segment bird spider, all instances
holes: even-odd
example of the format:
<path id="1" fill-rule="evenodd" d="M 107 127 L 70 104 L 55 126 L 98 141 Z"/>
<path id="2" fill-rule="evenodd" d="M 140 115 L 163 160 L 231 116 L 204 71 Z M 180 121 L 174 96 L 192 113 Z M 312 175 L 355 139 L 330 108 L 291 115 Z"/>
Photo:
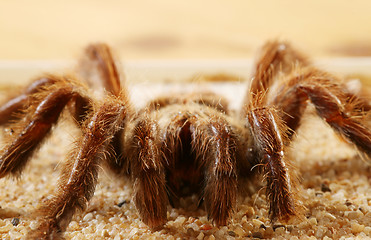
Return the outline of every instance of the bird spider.
<path id="1" fill-rule="evenodd" d="M 366 126 L 370 106 L 366 98 L 357 96 L 335 77 L 314 67 L 305 57 L 286 42 L 273 41 L 265 44 L 257 60 L 252 80 L 239 113 L 229 111 L 226 101 L 219 96 L 208 93 L 162 96 L 149 102 L 143 109 L 135 110 L 131 103 L 123 81 L 108 46 L 104 44 L 94 44 L 87 47 L 81 60 L 76 77 L 66 76 L 46 75 L 33 82 L 20 94 L 7 100 L 0 106 L 0 124 L 9 125 L 10 131 L 0 152 L 0 177 L 19 175 L 57 122 L 63 109 L 67 108 L 83 134 L 67 157 L 55 193 L 37 210 L 38 228 L 29 232 L 28 238 L 51 238 L 61 236 L 77 209 L 85 209 L 94 192 L 100 167 L 104 164 L 117 174 L 128 174 L 132 180 L 134 192 L 133 201 L 143 222 L 154 229 L 165 224 L 167 220 L 167 205 L 182 195 L 182 189 L 186 186 L 196 192 L 204 203 L 209 218 L 217 225 L 226 225 L 231 217 L 236 204 L 237 190 L 243 179 L 251 177 L 259 168 L 266 181 L 266 193 L 270 219 L 285 219 L 301 213 L 295 188 L 297 180 L 286 152 L 295 132 L 298 128 L 308 101 L 313 104 L 318 115 L 322 118 L 338 133 L 352 143 L 367 156 L 371 156 L 371 131 Z M 87 86 L 99 80 L 105 88 L 105 96 L 99 100 L 92 97 Z M 85 79 L 84 83 L 76 79 Z"/>

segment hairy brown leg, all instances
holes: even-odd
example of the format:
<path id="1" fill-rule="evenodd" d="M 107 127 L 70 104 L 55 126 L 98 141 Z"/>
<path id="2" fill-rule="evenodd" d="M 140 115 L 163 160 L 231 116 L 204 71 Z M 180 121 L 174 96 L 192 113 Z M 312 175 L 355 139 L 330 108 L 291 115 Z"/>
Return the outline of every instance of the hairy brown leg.
<path id="1" fill-rule="evenodd" d="M 351 112 L 344 112 L 344 99 L 341 99 L 341 94 L 337 94 L 333 92 L 329 89 L 321 85 L 307 84 L 303 84 L 300 86 L 300 90 L 304 91 L 308 96 L 311 101 L 314 105 L 319 116 L 325 120 L 332 128 L 355 144 L 358 149 L 365 153 L 370 157 L 371 155 L 371 132 L 365 121 L 365 117 L 352 116 Z"/>
<path id="2" fill-rule="evenodd" d="M 6 137 L 6 144 L 0 151 L 0 177 L 4 177 L 8 174 L 19 174 L 22 170 L 31 156 L 37 149 L 48 134 L 53 125 L 56 123 L 63 109 L 73 97 L 78 96 L 83 98 L 83 95 L 78 91 L 78 87 L 73 85 L 71 82 L 61 77 L 58 82 L 34 96 L 39 99 L 33 101 L 25 114 L 25 118 L 14 125 L 12 125 L 13 133 L 9 136 Z M 57 81 L 57 78 L 52 78 L 56 81 Z"/>
<path id="3" fill-rule="evenodd" d="M 143 222 L 153 229 L 161 226 L 166 222 L 167 216 L 167 209 L 168 199 L 166 190 L 165 175 L 165 171 L 163 163 L 163 156 L 160 147 L 160 136 L 158 124 L 147 115 L 136 122 L 132 130 L 134 132 L 128 135 L 133 137 L 125 141 L 126 150 L 129 166 L 134 184 L 134 199 L 135 205 Z"/>
<path id="4" fill-rule="evenodd" d="M 87 80 L 91 84 L 95 81 L 91 79 L 99 76 L 99 81 L 107 91 L 116 96 L 118 96 L 122 90 L 120 75 L 110 49 L 108 45 L 101 43 L 89 45 L 85 50 L 85 55 L 81 58 L 78 71 L 82 76 L 82 78 Z M 15 114 L 26 108 L 31 101 L 32 95 L 45 87 L 55 83 L 55 80 L 53 76 L 43 77 L 31 83 L 24 91 L 24 92 L 15 97 L 10 98 L 0 106 L 0 125 L 7 123 L 15 118 Z M 81 105 L 85 106 L 87 104 L 84 99 L 77 97 L 75 101 L 77 107 L 73 109 L 83 109 Z M 76 116 L 87 115 L 77 113 Z M 98 74 L 95 72 L 98 71 Z"/>
<path id="5" fill-rule="evenodd" d="M 20 115 L 21 111 L 28 107 L 28 105 L 32 100 L 32 96 L 37 92 L 41 91 L 43 87 L 49 86 L 55 82 L 55 79 L 52 77 L 43 77 L 34 81 L 28 86 L 24 89 L 22 93 L 5 101 L 0 107 L 0 125 L 4 124 L 9 123 L 17 118 L 17 114 Z"/>
<path id="6" fill-rule="evenodd" d="M 285 126 L 282 122 L 274 109 L 273 108 L 257 107 L 259 106 L 250 108 L 247 115 L 247 121 L 255 143 L 255 151 L 257 154 L 258 160 L 257 165 L 262 166 L 267 185 L 266 190 L 267 199 L 269 203 L 269 214 L 271 219 L 285 219 L 297 213 L 298 207 L 295 202 L 295 198 L 294 185 L 296 181 L 296 178 L 285 155 Z"/>
<path id="7" fill-rule="evenodd" d="M 311 63 L 300 53 L 293 48 L 289 43 L 281 41 L 272 41 L 268 42 L 262 47 L 261 52 L 256 61 L 253 76 L 249 90 L 245 98 L 244 105 L 247 105 L 255 97 L 253 96 L 262 92 L 266 93 L 273 84 L 278 73 L 287 74 L 291 72 L 294 69 L 299 66 L 307 66 Z M 262 103 L 266 103 L 266 95 L 260 96 Z"/>
<path id="8" fill-rule="evenodd" d="M 282 82 L 273 98 L 269 100 L 269 105 L 273 106 L 278 109 L 281 109 L 278 113 L 280 117 L 287 127 L 287 131 L 286 133 L 290 140 L 300 124 L 301 118 L 307 106 L 308 96 L 303 91 L 299 90 L 300 82 L 309 81 L 315 77 L 319 72 L 309 66 L 308 68 L 303 68 L 300 74 L 295 74 L 290 77 L 286 82 Z"/>
<path id="9" fill-rule="evenodd" d="M 91 44 L 85 49 L 85 53 L 81 59 L 78 69 L 78 72 L 89 84 L 94 86 L 103 84 L 103 86 L 107 91 L 116 96 L 118 96 L 122 90 L 121 85 L 121 75 L 120 75 L 115 62 L 110 48 L 108 45 L 101 43 Z"/>
<path id="10" fill-rule="evenodd" d="M 235 135 L 225 119 L 217 117 L 194 120 L 190 119 L 193 129 L 192 138 L 193 136 L 192 147 L 195 152 L 197 160 L 202 162 L 201 166 L 204 166 L 205 171 L 204 176 L 205 180 L 204 193 L 204 201 L 208 215 L 218 226 L 227 224 L 231 216 L 236 204 L 237 186 L 236 155 L 237 140 Z"/>
<path id="11" fill-rule="evenodd" d="M 126 118 L 128 109 L 121 98 L 107 97 L 106 102 L 98 107 L 94 113 L 87 121 L 84 128 L 82 137 L 76 141 L 77 148 L 69 155 L 66 165 L 63 169 L 57 188 L 53 196 L 44 203 L 36 213 L 39 224 L 38 228 L 28 234 L 28 239 L 51 239 L 58 238 L 68 225 L 73 215 L 77 209 L 84 209 L 93 195 L 97 181 L 98 171 L 102 163 L 106 158 L 109 153 L 110 148 L 109 146 L 115 133 L 121 129 Z"/>
<path id="12" fill-rule="evenodd" d="M 371 132 L 367 126 L 367 121 L 368 117 L 367 112 L 369 106 L 367 102 L 348 92 L 345 86 L 339 83 L 339 81 L 332 76 L 324 72 L 311 68 L 305 68 L 299 73 L 292 76 L 282 88 L 280 92 L 272 101 L 272 105 L 283 110 L 281 117 L 290 129 L 289 132 L 290 137 L 299 125 L 303 114 L 309 100 L 313 103 L 319 116 L 325 120 L 334 130 L 351 141 L 362 151 L 371 156 Z"/>
<path id="13" fill-rule="evenodd" d="M 309 98 L 316 107 L 318 114 L 326 120 L 333 128 L 352 141 L 362 150 L 370 155 L 370 132 L 365 124 L 366 114 L 361 112 L 370 105 L 365 101 L 358 100 L 355 95 L 344 92 L 345 86 L 341 86 L 328 75 L 310 66 L 308 62 L 292 48 L 282 47 L 281 43 L 275 42 L 266 45 L 263 49 L 263 53 L 257 63 L 256 71 L 252 81 L 250 91 L 242 112 L 242 116 L 248 116 L 251 126 L 257 125 L 256 129 L 251 132 L 253 136 L 260 137 L 264 134 L 265 138 L 279 134 L 281 143 L 270 143 L 272 139 L 262 146 L 258 139 L 254 140 L 261 145 L 256 148 L 273 153 L 274 158 L 262 156 L 266 167 L 269 161 L 281 163 L 281 166 L 269 165 L 270 168 L 265 167 L 267 174 L 267 190 L 270 203 L 270 212 L 271 218 L 284 217 L 295 214 L 296 208 L 290 185 L 283 186 L 287 181 L 295 181 L 290 177 L 284 177 L 293 171 L 286 169 L 289 165 L 285 163 L 284 155 L 277 155 L 281 146 L 288 145 L 294 132 L 300 124 L 300 120 L 306 107 Z M 263 105 L 280 110 L 269 113 L 270 117 L 263 112 L 257 115 L 256 109 L 264 109 Z M 273 85 L 276 80 L 278 71 L 286 75 L 293 73 L 289 80 L 280 78 L 277 86 Z M 283 168 L 284 171 L 275 170 L 272 166 Z M 302 71 L 298 74 L 293 70 Z M 270 123 L 264 126 L 263 122 Z M 287 50 L 290 52 L 281 51 L 282 49 Z M 275 189 L 275 185 L 281 186 Z M 270 175 L 269 169 L 273 170 Z"/>
<path id="14" fill-rule="evenodd" d="M 87 81 L 90 86 L 99 88 L 103 87 L 108 92 L 116 96 L 120 95 L 125 96 L 124 102 L 129 103 L 127 96 L 128 96 L 127 91 L 122 85 L 125 80 L 124 75 L 120 73 L 111 50 L 109 46 L 103 43 L 96 43 L 88 46 L 80 60 L 78 66 L 77 71 L 81 76 L 81 78 Z M 119 130 L 115 135 L 112 141 L 112 146 L 114 150 L 115 154 L 112 155 L 111 159 L 107 160 L 108 167 L 116 174 L 121 174 L 123 165 L 126 163 L 123 154 L 123 146 L 122 137 L 123 131 Z"/>

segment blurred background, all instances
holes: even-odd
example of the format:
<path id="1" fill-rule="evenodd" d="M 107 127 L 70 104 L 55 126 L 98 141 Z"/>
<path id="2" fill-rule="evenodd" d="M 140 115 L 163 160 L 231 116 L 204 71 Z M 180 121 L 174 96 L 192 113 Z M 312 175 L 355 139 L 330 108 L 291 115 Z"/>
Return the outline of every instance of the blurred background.
<path id="1" fill-rule="evenodd" d="M 216 1 L 217 0 L 189 1 L 163 0 L 152 1 L 148 0 L 132 1 L 107 0 L 103 1 L 91 0 L 70 0 L 58 1 L 36 0 L 31 1 L 9 0 L 1 0 L 0 5 L 0 60 L 27 60 L 74 59 L 79 53 L 81 48 L 90 42 L 105 41 L 112 45 L 123 59 L 239 59 L 252 57 L 261 44 L 269 39 L 276 38 L 292 41 L 297 46 L 314 57 L 351 56 L 371 56 L 371 1 L 365 0 L 330 0 L 326 1 L 318 0 L 305 1 L 283 0 L 268 0 L 264 1 L 252 0 Z"/>

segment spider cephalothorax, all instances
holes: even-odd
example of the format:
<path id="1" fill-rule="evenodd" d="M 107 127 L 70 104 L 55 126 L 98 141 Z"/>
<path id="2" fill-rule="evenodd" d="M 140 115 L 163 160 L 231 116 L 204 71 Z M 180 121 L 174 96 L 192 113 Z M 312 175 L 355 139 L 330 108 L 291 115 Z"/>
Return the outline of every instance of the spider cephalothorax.
<path id="1" fill-rule="evenodd" d="M 355 145 L 359 150 L 367 155 L 371 155 L 371 133 L 367 126 L 367 112 L 370 108 L 368 101 L 357 96 L 331 75 L 315 68 L 288 44 L 283 42 L 273 41 L 265 45 L 257 62 L 251 83 L 239 113 L 230 113 L 226 101 L 217 95 L 208 93 L 163 96 L 151 101 L 143 108 L 136 111 L 131 104 L 108 46 L 99 44 L 89 46 L 80 62 L 76 77 L 46 75 L 31 83 L 22 93 L 2 104 L 0 108 L 0 124 L 10 124 L 11 131 L 0 153 L 0 177 L 19 174 L 57 121 L 63 109 L 67 107 L 71 115 L 81 129 L 82 135 L 76 142 L 76 147 L 68 156 L 60 177 L 57 190 L 37 211 L 39 226 L 29 234 L 29 238 L 52 238 L 63 232 L 78 208 L 84 209 L 94 193 L 99 167 L 104 164 L 117 174 L 129 174 L 134 187 L 133 199 L 142 221 L 152 228 L 162 226 L 166 221 L 167 205 L 186 192 L 196 192 L 204 203 L 209 217 L 217 225 L 225 225 L 231 217 L 236 204 L 237 190 L 243 179 L 249 178 L 257 168 L 265 177 L 270 219 L 285 219 L 300 213 L 295 187 L 297 181 L 286 152 L 309 101 L 313 104 L 318 114 L 336 131 Z M 84 79 L 90 87 L 98 79 L 104 87 L 107 94 L 100 101 L 90 95 L 87 86 L 75 79 Z"/>

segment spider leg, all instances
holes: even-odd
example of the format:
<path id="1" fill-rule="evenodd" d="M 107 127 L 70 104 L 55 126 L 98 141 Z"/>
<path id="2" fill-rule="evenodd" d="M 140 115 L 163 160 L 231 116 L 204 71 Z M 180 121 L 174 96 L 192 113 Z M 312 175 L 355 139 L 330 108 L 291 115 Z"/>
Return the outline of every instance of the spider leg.
<path id="1" fill-rule="evenodd" d="M 33 82 L 20 94 L 14 97 L 12 97 L 5 101 L 0 107 L 0 125 L 9 123 L 17 118 L 17 114 L 20 114 L 21 111 L 25 109 L 32 100 L 32 95 L 40 91 L 42 87 L 51 86 L 55 81 L 53 78 L 43 77 L 38 79 Z"/>
<path id="2" fill-rule="evenodd" d="M 61 237 L 59 236 L 65 229 L 69 223 L 73 215 L 77 209 L 84 209 L 94 193 L 95 187 L 97 183 L 98 171 L 103 161 L 105 161 L 110 149 L 110 144 L 115 133 L 121 129 L 127 116 L 128 110 L 125 101 L 119 98 L 108 96 L 105 103 L 101 104 L 87 121 L 81 138 L 76 141 L 77 146 L 74 151 L 69 154 L 66 165 L 63 169 L 58 184 L 58 186 L 53 196 L 46 201 L 36 212 L 36 216 L 39 216 L 38 221 L 39 224 L 36 230 L 30 232 L 28 238 L 33 239 Z"/>
<path id="3" fill-rule="evenodd" d="M 226 120 L 218 117 L 211 117 L 209 118 L 194 120 L 190 119 L 193 130 L 192 137 L 193 138 L 192 145 L 193 150 L 204 168 L 205 187 L 204 188 L 204 201 L 208 215 L 218 226 L 222 225 L 226 225 L 232 214 L 236 203 L 237 189 L 236 155 L 237 139 L 232 129 L 228 124 Z"/>
<path id="4" fill-rule="evenodd" d="M 56 84 L 51 85 L 42 91 L 38 91 L 35 95 L 30 96 L 35 99 L 27 110 L 23 119 L 11 126 L 13 130 L 10 136 L 6 136 L 6 144 L 0 151 L 0 177 L 4 177 L 8 174 L 19 174 L 22 170 L 31 156 L 37 149 L 48 134 L 53 125 L 56 123 L 63 109 L 72 99 L 76 98 L 85 99 L 84 102 L 89 102 L 88 98 L 83 95 L 77 85 L 72 84 L 72 82 L 64 78 L 60 78 L 49 76 L 48 80 L 41 80 L 36 82 L 35 85 L 44 85 L 53 82 Z M 81 113 L 85 111 L 81 110 L 76 110 L 76 112 Z"/>
<path id="5" fill-rule="evenodd" d="M 296 66 L 309 66 L 309 62 L 299 53 L 286 43 L 275 41 L 269 42 L 263 47 L 262 53 L 257 62 L 253 78 L 241 112 L 243 118 L 246 118 L 251 134 L 254 139 L 254 145 L 255 159 L 249 160 L 262 167 L 267 184 L 266 191 L 267 198 L 269 205 L 269 214 L 271 219 L 287 219 L 292 215 L 296 215 L 299 210 L 299 206 L 295 202 L 295 190 L 296 178 L 294 175 L 285 153 L 285 147 L 289 142 L 288 136 L 289 130 L 281 119 L 281 115 L 273 107 L 269 107 L 269 92 L 277 78 L 278 73 L 291 73 Z"/>
<path id="6" fill-rule="evenodd" d="M 288 81 L 282 82 L 281 87 L 271 100 L 269 105 L 274 106 L 282 111 L 278 113 L 282 120 L 287 126 L 287 134 L 290 140 L 299 126 L 301 118 L 307 106 L 308 95 L 305 92 L 300 90 L 300 82 L 310 81 L 308 79 L 313 79 L 318 72 L 314 69 L 309 67 L 303 70 L 299 75 L 295 75 L 291 77 Z"/>
<path id="7" fill-rule="evenodd" d="M 165 181 L 165 171 L 162 159 L 164 159 L 160 148 L 159 141 L 160 136 L 159 131 L 158 124 L 147 115 L 144 112 L 144 116 L 133 125 L 133 134 L 128 134 L 129 136 L 133 135 L 135 137 L 132 137 L 126 141 L 126 150 L 132 178 L 134 183 L 134 198 L 135 205 L 143 222 L 153 229 L 161 226 L 166 222 L 167 216 L 167 208 L 168 200 Z"/>
<path id="8" fill-rule="evenodd" d="M 333 77 L 326 73 L 310 68 L 304 70 L 301 74 L 293 76 L 288 82 L 281 93 L 277 95 L 273 101 L 273 104 L 286 113 L 281 115 L 283 119 L 292 131 L 296 130 L 299 124 L 305 108 L 307 105 L 306 101 L 310 100 L 316 108 L 317 114 L 327 122 L 335 131 L 343 136 L 356 145 L 358 149 L 370 156 L 371 156 L 371 132 L 367 126 L 368 116 L 367 111 L 370 105 L 363 99 L 358 99 L 358 97 L 348 92 L 345 86 L 341 84 Z"/>
<path id="9" fill-rule="evenodd" d="M 98 81 L 102 84 L 105 89 L 113 95 L 118 96 L 123 91 L 121 87 L 121 75 L 120 75 L 113 57 L 112 52 L 108 45 L 101 43 L 89 45 L 85 50 L 83 57 L 80 60 L 78 71 L 82 78 L 87 80 L 90 85 L 94 85 L 94 78 L 99 77 Z M 7 100 L 2 104 L 0 106 L 0 125 L 6 124 L 15 119 L 21 111 L 28 107 L 29 104 L 32 100 L 33 94 L 34 94 L 42 90 L 42 89 L 55 83 L 56 81 L 51 75 L 46 77 L 42 77 L 34 81 L 20 94 Z M 72 111 L 83 109 L 82 108 L 88 104 L 87 103 L 84 98 L 78 98 L 74 101 L 77 106 Z M 77 112 L 74 116 L 80 116 Z M 82 122 L 82 119 L 78 119 L 78 122 Z"/>
<path id="10" fill-rule="evenodd" d="M 103 88 L 110 93 L 116 96 L 122 95 L 124 96 L 128 96 L 126 89 L 122 86 L 125 80 L 125 75 L 120 73 L 120 72 L 114 57 L 112 51 L 108 45 L 103 43 L 95 43 L 86 47 L 84 53 L 80 59 L 76 72 L 80 75 L 82 79 L 86 80 L 89 85 L 98 89 Z M 115 153 L 111 159 L 107 161 L 108 167 L 116 174 L 121 174 L 125 160 L 123 154 L 124 150 L 122 140 L 123 131 L 121 128 L 115 135 L 112 141 L 112 146 Z M 125 98 L 126 103 L 130 102 L 126 99 Z"/>
<path id="11" fill-rule="evenodd" d="M 299 66 L 307 66 L 311 64 L 306 58 L 306 57 L 294 49 L 289 43 L 281 41 L 274 41 L 268 42 L 262 47 L 260 55 L 257 58 L 254 71 L 249 90 L 245 98 L 243 106 L 247 106 L 251 100 L 255 97 L 253 96 L 262 92 L 267 92 L 276 80 L 278 73 L 285 74 L 291 73 L 293 69 Z M 261 96 L 262 103 L 266 103 L 267 95 Z"/>
<path id="12" fill-rule="evenodd" d="M 318 86 L 310 84 L 304 84 L 299 87 L 306 93 L 311 101 L 314 105 L 319 116 L 324 119 L 329 125 L 339 133 L 344 136 L 357 146 L 358 149 L 366 153 L 370 158 L 371 154 L 371 132 L 369 128 L 365 125 L 364 119 L 355 117 L 348 113 L 343 111 L 343 102 L 339 99 L 339 95 L 337 96 L 330 90 L 322 86 Z"/>
<path id="13" fill-rule="evenodd" d="M 266 193 L 269 204 L 269 214 L 271 219 L 279 218 L 280 219 L 286 219 L 292 215 L 296 215 L 299 209 L 299 208 L 295 203 L 295 193 L 294 189 L 296 181 L 296 177 L 293 174 L 290 164 L 285 156 L 285 126 L 276 112 L 273 108 L 255 106 L 250 109 L 247 115 L 247 121 L 252 133 L 255 144 L 255 151 L 257 154 L 257 165 L 262 165 L 265 178 L 267 182 Z"/>
<path id="14" fill-rule="evenodd" d="M 264 47 L 260 58 L 258 58 L 256 69 L 242 111 L 242 116 L 247 118 L 255 141 L 258 154 L 264 165 L 264 170 L 267 181 L 267 194 L 270 205 L 270 218 L 286 218 L 297 213 L 298 207 L 294 202 L 295 196 L 293 189 L 296 180 L 285 157 L 284 147 L 289 145 L 294 132 L 300 126 L 300 121 L 309 100 L 313 103 L 319 116 L 326 120 L 331 127 L 351 141 L 362 151 L 371 156 L 371 132 L 367 127 L 367 115 L 364 111 L 370 108 L 369 102 L 363 99 L 359 99 L 344 86 L 331 76 L 311 66 L 309 62 L 300 54 L 287 44 L 275 41 L 267 43 Z M 279 78 L 279 73 L 286 75 L 292 74 L 290 79 Z M 296 70 L 301 70 L 298 75 Z"/>
<path id="15" fill-rule="evenodd" d="M 118 96 L 122 90 L 121 85 L 121 79 L 123 75 L 119 73 L 118 69 L 114 60 L 112 52 L 109 46 L 103 43 L 95 43 L 97 44 L 92 44 L 86 47 L 84 54 L 80 60 L 77 71 L 81 78 L 86 80 L 89 84 L 94 86 L 102 84 L 105 89 L 113 95 Z"/>

